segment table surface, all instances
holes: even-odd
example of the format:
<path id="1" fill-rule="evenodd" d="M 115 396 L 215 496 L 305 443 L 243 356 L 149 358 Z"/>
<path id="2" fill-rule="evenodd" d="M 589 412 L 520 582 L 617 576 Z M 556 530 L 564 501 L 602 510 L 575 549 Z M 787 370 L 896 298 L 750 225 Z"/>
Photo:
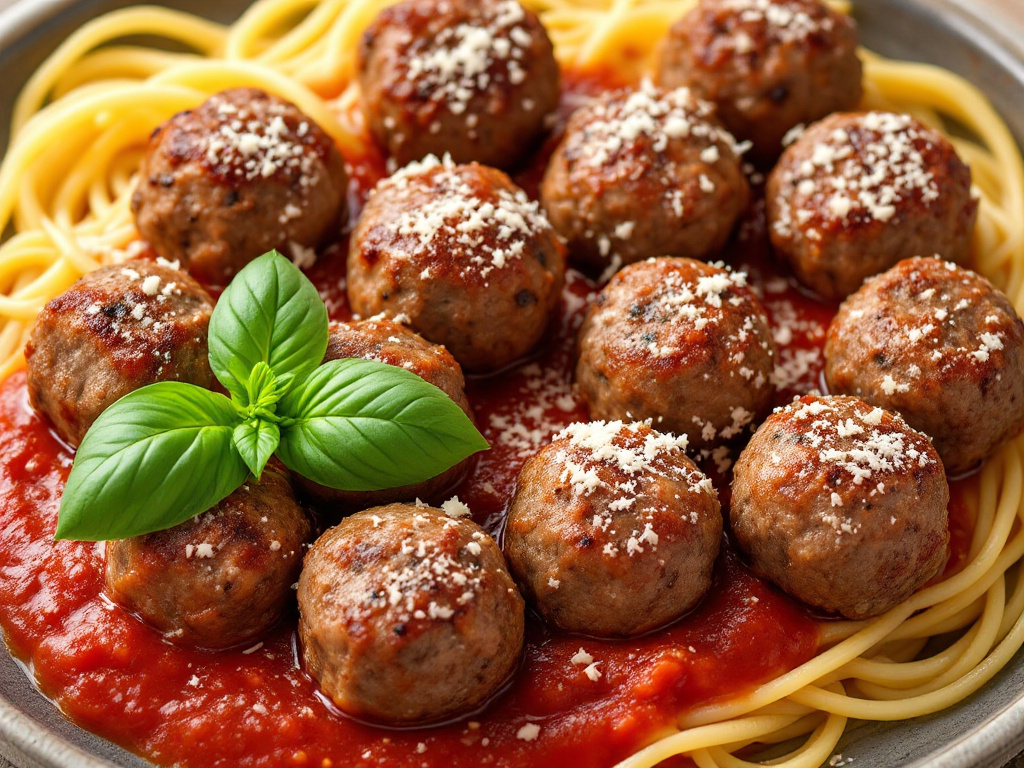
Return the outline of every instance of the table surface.
<path id="1" fill-rule="evenodd" d="M 974 0 L 974 4 L 980 9 L 987 8 L 992 9 L 993 13 L 1001 15 L 1005 21 L 1019 29 L 1020 34 L 1024 35 L 1024 0 Z M 0 0 L 0 12 L 11 5 L 29 3 L 33 0 Z M 1024 752 L 1009 763 L 1005 768 L 1024 768 Z M 15 768 L 10 763 L 0 756 L 0 768 Z"/>

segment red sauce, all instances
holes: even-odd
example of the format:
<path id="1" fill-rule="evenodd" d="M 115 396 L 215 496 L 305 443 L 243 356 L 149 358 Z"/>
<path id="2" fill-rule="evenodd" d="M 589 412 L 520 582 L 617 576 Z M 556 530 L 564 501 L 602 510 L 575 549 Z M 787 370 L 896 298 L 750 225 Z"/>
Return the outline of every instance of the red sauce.
<path id="1" fill-rule="evenodd" d="M 339 715 L 317 695 L 317 686 L 295 663 L 292 619 L 255 649 L 208 652 L 177 648 L 102 597 L 102 546 L 52 540 L 61 491 L 72 458 L 27 404 L 24 373 L 17 373 L 0 386 L 0 511 L 0 619 L 13 652 L 28 663 L 42 689 L 78 724 L 162 764 L 246 766 L 437 765 L 608 766 L 646 744 L 689 707 L 742 693 L 811 657 L 817 646 L 816 626 L 799 606 L 750 574 L 729 549 L 719 561 L 713 590 L 697 611 L 669 629 L 625 643 L 551 633 L 531 617 L 523 663 L 513 683 L 485 711 L 448 726 L 410 731 L 388 731 L 358 724 Z M 481 489 L 486 477 L 503 490 L 511 487 L 519 462 L 488 456 L 459 493 L 496 515 L 499 497 Z M 583 646 L 600 663 L 601 679 L 593 683 L 570 659 Z M 486 404 L 484 413 L 524 407 L 504 391 Z M 526 743 L 515 736 L 528 720 L 541 726 L 538 740 Z M 567 422 L 574 414 L 559 412 Z"/>
<path id="2" fill-rule="evenodd" d="M 177 648 L 102 597 L 103 546 L 52 540 L 62 488 L 72 457 L 27 405 L 24 373 L 0 383 L 0 621 L 13 653 L 27 663 L 41 688 L 74 722 L 160 764 L 191 766 L 446 766 L 610 766 L 661 735 L 688 709 L 740 695 L 813 657 L 820 641 L 816 622 L 802 606 L 751 574 L 727 543 L 717 565 L 714 587 L 696 610 L 673 626 L 639 639 L 617 642 L 553 633 L 531 614 L 522 664 L 512 683 L 482 711 L 449 725 L 417 730 L 386 730 L 352 722 L 326 703 L 296 660 L 293 615 L 254 648 L 211 652 Z M 522 462 L 562 427 L 587 415 L 570 395 L 573 344 L 587 296 L 595 286 L 578 273 L 570 273 L 562 309 L 542 350 L 520 366 L 492 377 L 470 380 L 468 390 L 481 429 L 493 446 L 456 491 L 491 532 L 500 535 L 502 516 Z M 762 290 L 774 325 L 789 329 L 785 352 L 795 363 L 778 402 L 819 385 L 823 331 L 835 309 L 802 296 L 768 257 L 761 206 L 755 206 L 726 261 L 748 270 Z M 343 245 L 332 248 L 310 272 L 335 319 L 346 318 Z M 381 157 L 351 164 L 353 216 L 384 167 Z M 952 568 L 962 561 L 969 543 L 970 520 L 965 503 L 954 504 Z M 582 646 L 599 663 L 600 679 L 594 682 L 570 659 Z M 519 179 L 534 194 L 551 140 Z M 581 93 L 596 90 L 601 79 L 576 79 L 566 93 L 564 113 Z M 725 502 L 728 495 L 728 470 L 714 461 L 708 467 Z M 516 736 L 527 721 L 539 725 L 539 736 L 529 743 Z"/>
<path id="3" fill-rule="evenodd" d="M 933 579 L 933 583 L 946 579 L 963 569 L 966 565 L 974 532 L 975 518 L 968 505 L 967 498 L 979 498 L 978 475 L 950 483 L 949 522 L 949 556 L 944 570 Z"/>

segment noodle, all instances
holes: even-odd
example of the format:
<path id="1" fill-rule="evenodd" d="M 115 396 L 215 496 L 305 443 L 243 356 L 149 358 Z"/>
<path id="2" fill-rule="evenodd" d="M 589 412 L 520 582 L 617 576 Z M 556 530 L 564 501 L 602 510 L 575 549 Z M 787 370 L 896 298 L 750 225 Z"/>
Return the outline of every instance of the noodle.
<path id="1" fill-rule="evenodd" d="M 0 377 L 20 367 L 27 330 L 41 306 L 89 270 L 130 256 L 138 237 L 129 208 L 133 177 L 150 131 L 166 119 L 224 89 L 251 84 L 289 99 L 322 126 L 345 154 L 359 154 L 367 145 L 353 84 L 354 49 L 362 31 L 390 0 L 257 0 L 236 24 L 224 26 L 158 7 L 141 7 L 111 13 L 87 24 L 66 41 L 29 80 L 14 109 L 11 147 L 0 169 L 0 229 L 12 224 L 16 233 L 0 247 Z M 967 560 L 959 571 L 873 620 L 822 623 L 822 645 L 816 657 L 741 697 L 686 712 L 672 732 L 621 763 L 621 768 L 645 768 L 678 754 L 687 754 L 702 768 L 742 768 L 753 764 L 735 754 L 752 746 L 800 740 L 799 746 L 771 763 L 789 768 L 812 768 L 828 760 L 850 719 L 897 720 L 938 712 L 957 703 L 990 680 L 1024 643 L 1024 580 L 1017 575 L 1024 542 L 1024 438 L 1018 438 L 987 463 L 967 500 L 976 525 Z M 930 66 L 890 61 L 865 51 L 865 107 L 907 111 L 936 127 L 955 121 L 970 137 L 954 139 L 958 152 L 971 166 L 981 204 L 974 244 L 977 268 L 1006 292 L 1019 311 L 1024 310 L 1024 162 L 1009 130 L 978 90 L 957 75 Z M 561 65 L 570 71 L 599 67 L 638 77 L 651 68 L 652 46 L 693 0 L 526 0 L 539 13 L 554 42 Z M 190 52 L 176 53 L 107 43 L 142 34 L 159 36 Z M 955 642 L 925 658 L 918 657 L 930 637 L 954 631 L 963 632 Z"/>

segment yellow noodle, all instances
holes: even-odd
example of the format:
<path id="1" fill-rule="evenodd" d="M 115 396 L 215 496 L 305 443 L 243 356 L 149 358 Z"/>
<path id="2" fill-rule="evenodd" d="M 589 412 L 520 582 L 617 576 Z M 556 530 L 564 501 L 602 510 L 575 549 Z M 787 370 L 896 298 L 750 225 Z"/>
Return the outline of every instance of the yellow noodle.
<path id="1" fill-rule="evenodd" d="M 73 68 L 63 72 L 52 88 L 51 97 L 59 98 L 90 82 L 117 80 L 143 81 L 183 59 L 181 55 L 142 48 L 123 46 L 111 46 L 87 55 L 77 62 Z"/>
<path id="2" fill-rule="evenodd" d="M 31 77 L 17 101 L 12 120 L 12 134 L 23 128 L 29 117 L 41 108 L 58 78 L 65 72 L 73 68 L 84 54 L 97 48 L 107 42 L 134 35 L 153 35 L 183 43 L 206 55 L 215 55 L 223 44 L 223 28 L 191 15 L 154 7 L 138 7 L 113 12 L 85 25 L 67 40 Z"/>

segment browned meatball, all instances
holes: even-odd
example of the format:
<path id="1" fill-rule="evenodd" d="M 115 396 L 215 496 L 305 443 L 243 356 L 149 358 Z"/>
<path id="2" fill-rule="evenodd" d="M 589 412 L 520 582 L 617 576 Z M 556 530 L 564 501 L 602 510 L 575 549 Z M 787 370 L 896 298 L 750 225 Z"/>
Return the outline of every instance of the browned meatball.
<path id="1" fill-rule="evenodd" d="M 833 115 L 809 128 L 783 155 L 768 179 L 766 193 L 771 239 L 776 255 L 789 264 L 800 281 L 826 299 L 840 300 L 859 288 L 864 279 L 887 269 L 901 259 L 933 253 L 958 263 L 967 260 L 979 203 L 971 195 L 971 173 L 946 138 L 907 115 L 873 112 Z"/>
<path id="2" fill-rule="evenodd" d="M 723 528 L 719 501 L 711 483 L 685 455 L 686 440 L 652 430 L 646 423 L 600 422 L 570 424 L 523 467 L 507 518 L 504 547 L 511 569 L 545 618 L 564 629 L 599 636 L 630 636 L 652 630 L 681 616 L 698 602 L 710 586 Z"/>
<path id="3" fill-rule="evenodd" d="M 445 346 L 464 368 L 474 371 L 494 370 L 510 363 L 530 351 L 540 340 L 560 296 L 565 270 L 563 248 L 541 210 L 503 172 L 476 164 L 458 165 L 431 157 L 421 163 L 414 163 L 376 186 L 353 232 L 348 260 L 348 294 L 353 310 L 364 318 L 382 314 L 405 323 L 428 340 Z"/>
<path id="4" fill-rule="evenodd" d="M 226 285 L 234 274 L 255 258 L 276 247 L 299 262 L 310 259 L 312 249 L 334 234 L 345 209 L 347 181 L 343 160 L 329 136 L 291 103 L 258 90 L 242 88 L 216 94 L 194 110 L 178 114 L 152 134 L 140 171 L 140 180 L 131 200 L 138 229 L 162 257 L 177 261 L 207 284 Z"/>
<path id="5" fill-rule="evenodd" d="M 646 82 L 637 89 L 608 94 L 573 114 L 561 143 L 554 152 L 542 182 L 541 199 L 552 225 L 568 241 L 571 257 L 589 270 L 613 272 L 617 267 L 649 257 L 672 255 L 702 259 L 722 249 L 749 200 L 749 190 L 732 137 L 714 122 L 712 105 L 694 98 L 686 89 L 663 91 Z"/>
<path id="6" fill-rule="evenodd" d="M 303 549 L 312 538 L 311 522 L 297 503 L 285 473 L 268 466 L 258 483 L 252 479 L 211 509 L 189 521 L 166 530 L 107 544 L 106 583 L 109 596 L 177 643 L 213 648 L 227 647 L 253 640 L 275 623 L 291 603 L 294 585 L 301 567 Z"/>
<path id="7" fill-rule="evenodd" d="M 613 278 L 590 307 L 580 331 L 576 381 L 594 419 L 653 420 L 654 427 L 662 431 L 688 435 L 690 447 L 702 450 L 731 440 L 769 409 L 774 391 L 772 376 L 776 352 L 764 311 L 746 284 L 746 275 L 689 259 L 651 259 L 626 267 Z"/>
<path id="8" fill-rule="evenodd" d="M 537 16 L 514 0 L 408 0 L 385 9 L 364 34 L 359 49 L 358 73 L 364 112 L 374 138 L 402 166 L 431 154 L 442 156 L 447 153 L 457 162 L 475 161 L 500 168 L 514 168 L 544 132 L 546 117 L 558 104 L 560 74 L 551 43 Z"/>
<path id="9" fill-rule="evenodd" d="M 431 344 L 415 333 L 385 318 L 346 323 L 331 323 L 327 350 L 323 361 L 350 358 L 373 360 L 409 370 L 443 391 L 472 419 L 473 413 L 464 391 L 465 383 L 460 365 L 443 346 Z M 349 512 L 400 501 L 411 501 L 418 498 L 435 502 L 466 473 L 473 460 L 468 458 L 433 478 L 416 484 L 379 491 L 361 492 L 342 491 L 325 487 L 300 476 L 295 477 L 301 487 L 318 503 L 335 511 Z"/>
<path id="10" fill-rule="evenodd" d="M 69 289 L 49 302 L 38 316 L 25 349 L 31 405 L 49 417 L 63 439 L 77 447 L 93 422 L 107 407 L 129 392 L 158 381 L 177 380 L 208 388 L 215 382 L 208 360 L 207 330 L 214 303 L 207 293 L 194 279 L 177 269 L 145 261 L 135 261 L 101 268 L 83 277 Z"/>
<path id="11" fill-rule="evenodd" d="M 973 468 L 1024 427 L 1024 325 L 1007 298 L 980 275 L 936 258 L 916 258 L 903 261 L 870 281 L 846 300 L 829 328 L 825 349 L 825 376 L 831 392 L 857 396 L 874 405 L 900 413 L 911 426 L 931 436 L 948 474 L 958 474 Z"/>
<path id="12" fill-rule="evenodd" d="M 761 161 L 772 161 L 780 154 L 784 137 L 793 127 L 821 119 L 835 111 L 855 109 L 860 102 L 862 66 L 857 54 L 858 36 L 854 20 L 832 10 L 820 0 L 703 0 L 672 27 L 662 49 L 658 73 L 659 84 L 668 87 L 688 86 L 700 97 L 716 104 L 719 119 L 736 138 L 752 142 L 752 156 Z"/>
<path id="13" fill-rule="evenodd" d="M 942 568 L 947 559 L 949 492 L 943 467 L 928 437 L 909 428 L 902 418 L 850 396 L 805 396 L 772 414 L 757 431 L 735 464 L 730 519 L 737 544 L 750 555 L 754 569 L 809 605 L 855 619 L 877 616 L 910 596 Z"/>
<path id="14" fill-rule="evenodd" d="M 508 679 L 517 663 L 524 639 L 524 605 L 495 542 L 468 518 L 454 519 L 431 507 L 392 505 L 374 508 L 349 517 L 320 537 L 306 556 L 298 588 L 300 615 L 299 632 L 306 667 L 327 694 L 346 714 L 397 725 L 434 721 L 478 707 Z"/>

